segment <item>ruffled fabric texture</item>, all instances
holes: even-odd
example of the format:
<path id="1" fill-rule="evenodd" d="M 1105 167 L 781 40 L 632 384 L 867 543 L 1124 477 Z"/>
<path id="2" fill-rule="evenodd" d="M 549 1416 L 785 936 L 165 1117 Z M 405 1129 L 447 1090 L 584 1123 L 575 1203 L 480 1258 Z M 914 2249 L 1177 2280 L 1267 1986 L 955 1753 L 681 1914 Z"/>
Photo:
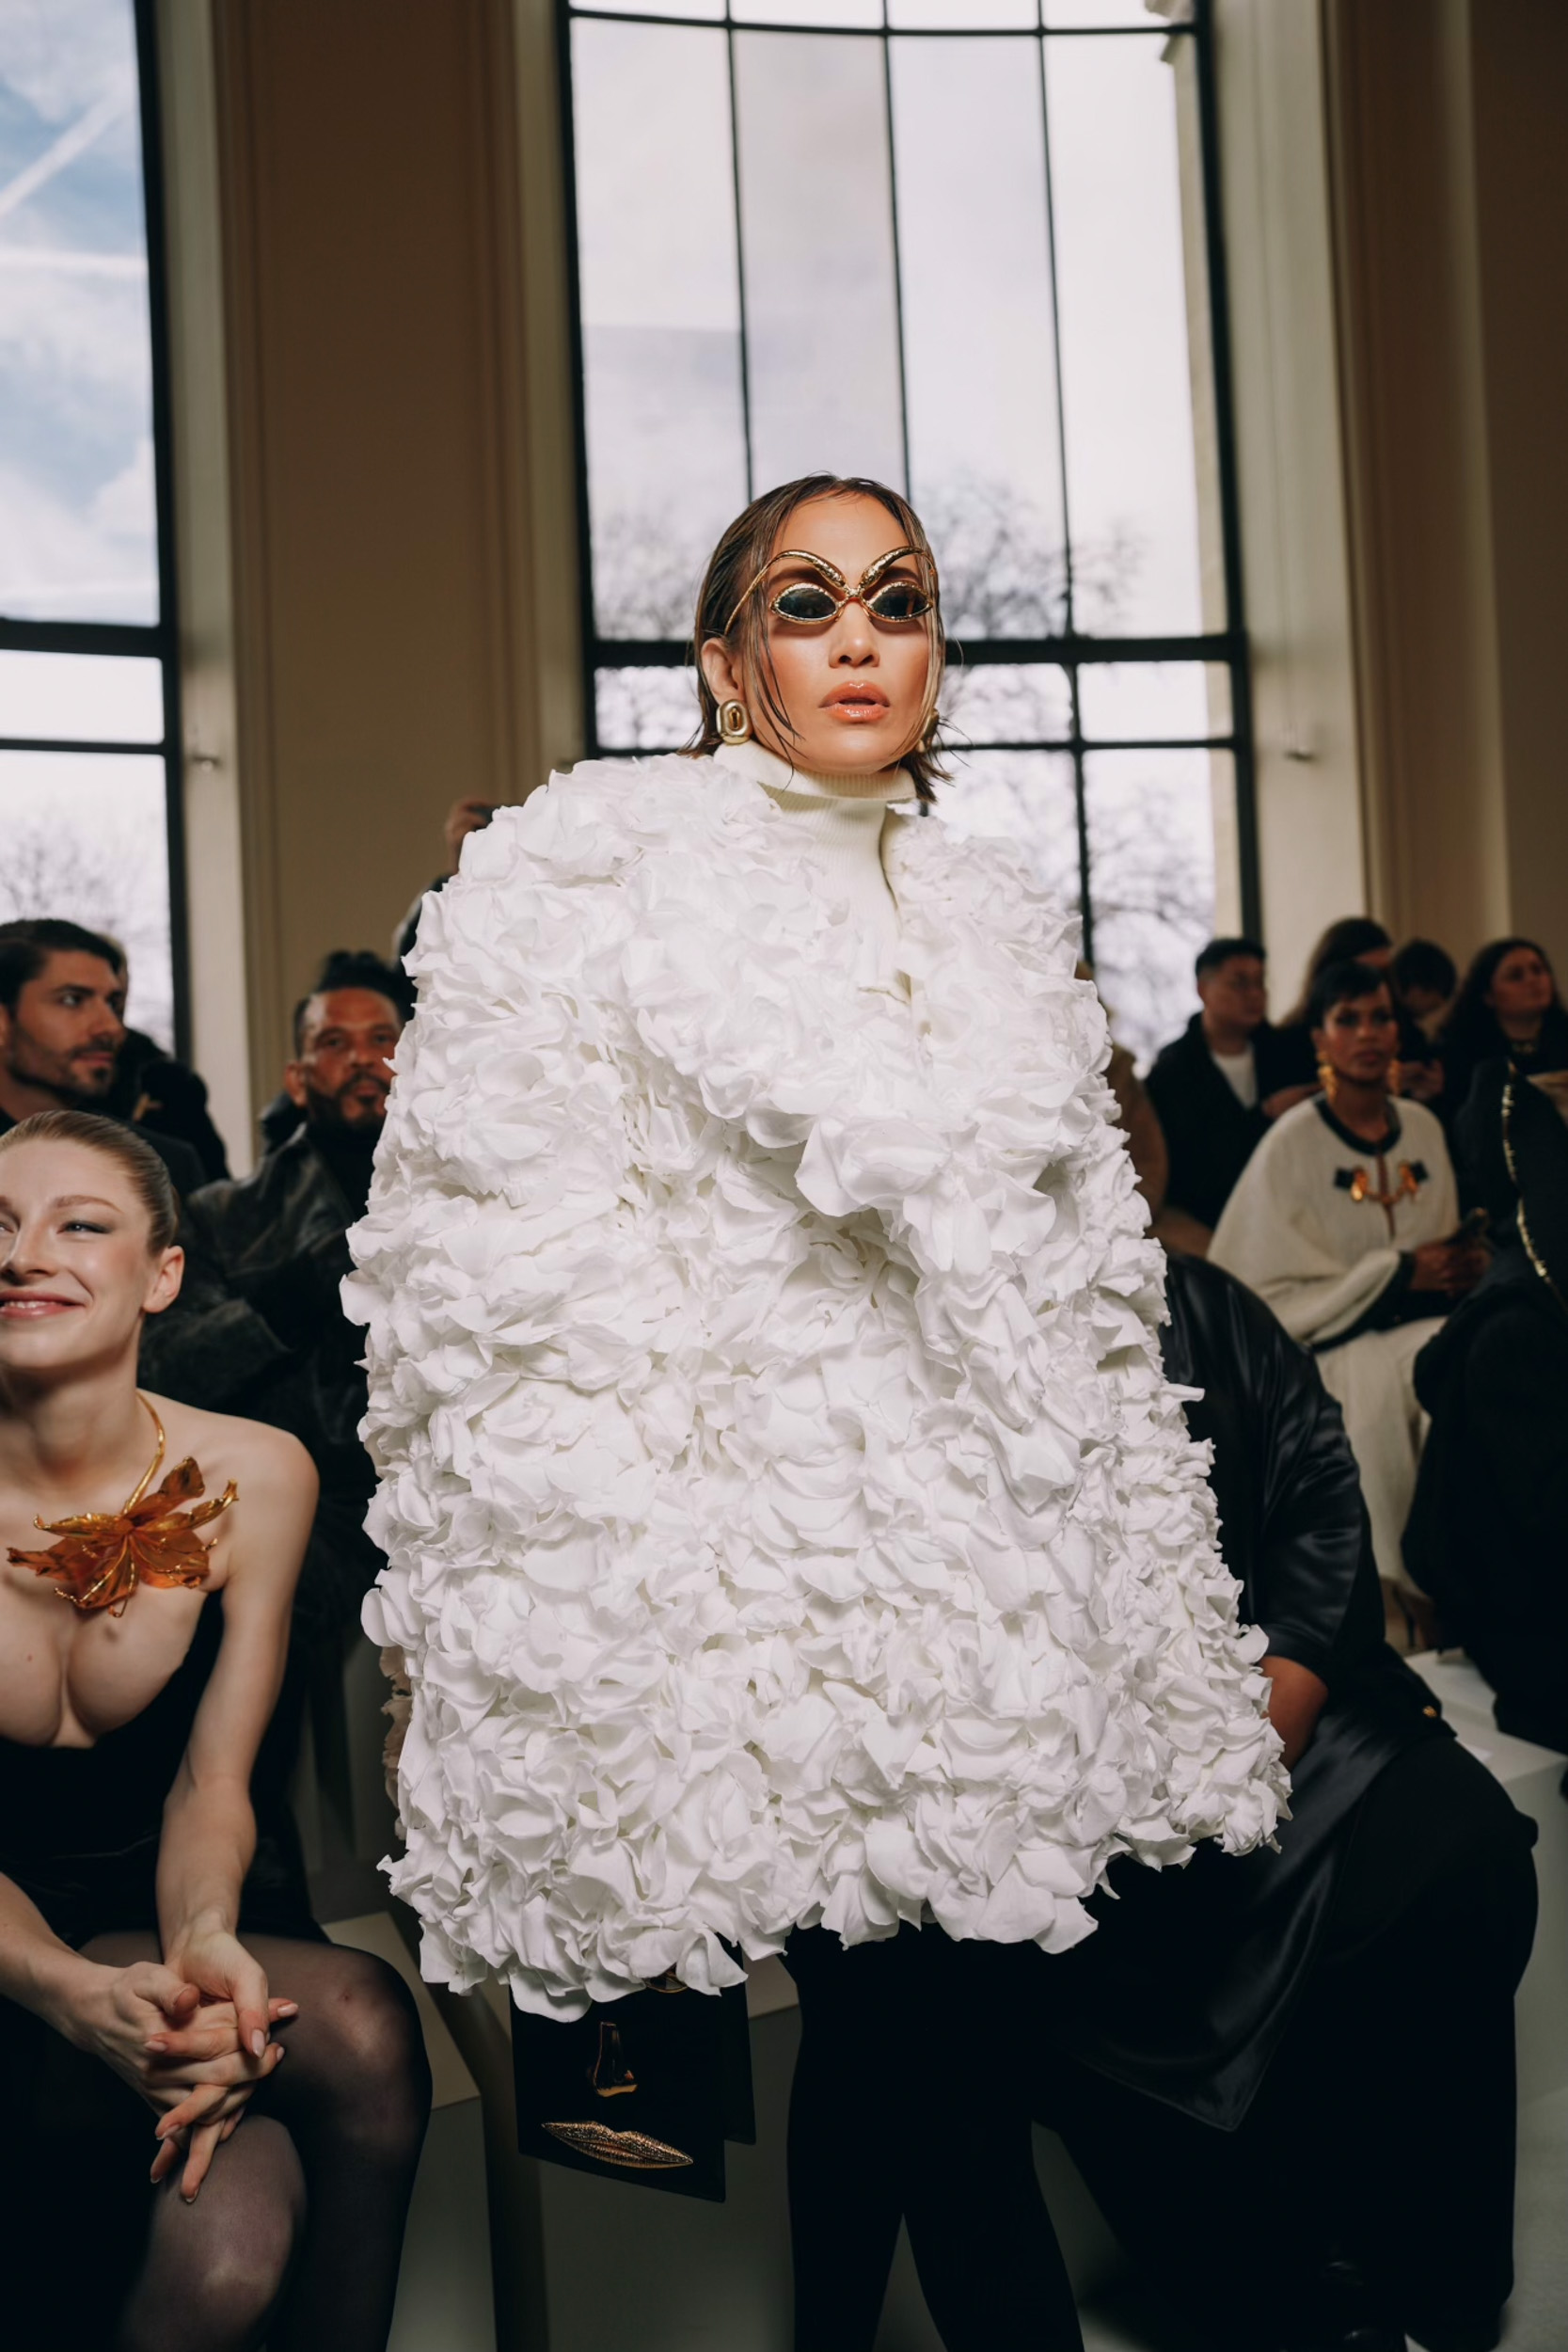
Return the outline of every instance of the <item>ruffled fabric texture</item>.
<path id="1" fill-rule="evenodd" d="M 673 758 L 579 766 L 469 840 L 460 880 L 425 903 L 417 955 L 420 1008 L 401 1046 L 387 1130 L 344 1298 L 368 1327 L 369 1441 L 381 1476 L 369 1524 L 389 1565 L 364 1606 L 366 1631 L 404 1655 L 413 1699 L 398 1779 L 406 1850 L 389 1879 L 422 1919 L 425 1976 L 465 1989 L 496 1971 L 526 2010 L 569 2017 L 667 1970 L 710 1992 L 808 1923 L 855 1943 L 933 1918 L 951 1935 L 1067 1948 L 1091 1930 L 1083 1900 L 1119 1852 L 1171 1865 L 1210 1837 L 1239 1852 L 1273 1834 L 1287 1786 L 1265 1708 L 1261 1632 L 1238 1629 L 1235 1586 L 1217 1555 L 1205 1464 L 1158 1365 L 1161 1273 L 1103 1078 L 1109 1041 L 1093 989 L 1073 977 L 1076 930 L 1006 844 L 958 844 L 940 823 L 899 818 L 885 859 L 899 909 L 911 1001 L 856 987 L 847 911 L 815 896 L 786 818 L 758 787 L 713 763 Z"/>

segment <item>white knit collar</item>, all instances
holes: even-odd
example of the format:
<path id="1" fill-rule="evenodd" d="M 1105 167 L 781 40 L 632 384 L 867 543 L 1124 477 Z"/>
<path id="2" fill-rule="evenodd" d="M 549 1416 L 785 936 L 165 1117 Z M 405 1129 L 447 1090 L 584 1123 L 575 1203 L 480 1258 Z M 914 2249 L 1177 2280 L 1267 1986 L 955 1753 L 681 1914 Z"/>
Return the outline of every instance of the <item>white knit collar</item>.
<path id="1" fill-rule="evenodd" d="M 716 764 L 764 787 L 772 795 L 834 801 L 842 805 L 895 803 L 914 801 L 914 787 L 907 771 L 901 768 L 887 773 L 863 777 L 829 774 L 795 767 L 752 739 L 737 745 L 722 745 L 714 755 Z"/>

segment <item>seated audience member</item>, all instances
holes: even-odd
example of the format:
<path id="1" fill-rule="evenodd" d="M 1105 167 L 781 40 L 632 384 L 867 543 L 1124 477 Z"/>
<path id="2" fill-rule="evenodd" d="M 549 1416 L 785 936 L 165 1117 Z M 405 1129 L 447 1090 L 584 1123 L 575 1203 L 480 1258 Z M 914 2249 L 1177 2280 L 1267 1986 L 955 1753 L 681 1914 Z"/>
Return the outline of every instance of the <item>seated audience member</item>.
<path id="1" fill-rule="evenodd" d="M 1456 1151 L 1477 1176 L 1477 1190 L 1503 1213 L 1494 1225 L 1510 1232 L 1482 1282 L 1421 1352 L 1415 1368 L 1417 1394 L 1433 1420 L 1403 1547 L 1407 1568 L 1435 1603 L 1446 1637 L 1462 1643 L 1493 1689 L 1499 1729 L 1568 1752 L 1568 1127 L 1545 1094 L 1500 1062 L 1482 1066 L 1456 1130 Z"/>
<path id="2" fill-rule="evenodd" d="M 415 1000 L 414 985 L 400 964 L 386 965 L 373 952 L 333 949 L 324 959 L 311 992 L 315 996 L 340 989 L 368 986 L 374 994 L 396 989 L 395 1001 L 404 1023 L 411 1017 Z M 305 1108 L 285 1084 L 261 1111 L 259 1125 L 263 1158 L 279 1150 L 304 1125 Z"/>
<path id="3" fill-rule="evenodd" d="M 28 1117 L 55 1108 L 98 1109 L 131 1120 L 136 1107 L 114 1103 L 120 1054 L 128 1034 L 123 1021 L 127 978 L 124 954 L 115 941 L 64 919 L 40 918 L 0 924 L 0 1135 Z M 151 1127 L 138 1128 L 167 1168 L 177 1192 L 186 1197 L 204 1181 L 201 1161 L 186 1140 Z"/>
<path id="4" fill-rule="evenodd" d="M 1210 940 L 1196 958 L 1196 979 L 1200 1005 L 1182 1036 L 1162 1049 L 1148 1075 L 1148 1090 L 1165 1137 L 1169 1165 L 1164 1213 L 1155 1229 L 1171 1245 L 1203 1254 L 1231 1189 L 1268 1125 L 1313 1089 L 1310 1086 L 1279 1088 L 1275 1033 L 1266 1020 L 1264 949 L 1243 936 Z"/>
<path id="5" fill-rule="evenodd" d="M 1315 986 L 1322 973 L 1331 966 L 1355 961 L 1386 973 L 1393 957 L 1393 942 L 1383 925 L 1367 916 L 1351 916 L 1338 919 L 1322 933 L 1308 958 L 1299 997 L 1277 1025 L 1278 1049 L 1291 1083 L 1311 1087 L 1316 1079 L 1317 1056 L 1312 1041 L 1310 1005 Z"/>
<path id="6" fill-rule="evenodd" d="M 1341 1406 L 1368 1502 L 1379 1574 L 1407 1591 L 1399 1547 L 1414 1489 L 1423 1421 L 1413 1387 L 1413 1363 L 1436 1321 L 1480 1279 L 1486 1260 L 1479 1240 L 1459 1232 L 1458 1192 L 1441 1125 L 1427 1107 L 1393 1101 L 1387 1086 L 1398 1033 L 1388 985 L 1382 971 L 1355 962 L 1328 967 L 1315 985 L 1309 1014 L 1324 1092 L 1278 1120 L 1247 1166 L 1215 1231 L 1210 1257 L 1253 1288 L 1316 1355 L 1325 1385 Z"/>
<path id="7" fill-rule="evenodd" d="M 1318 979 L 1331 965 L 1356 960 L 1390 977 L 1394 959 L 1393 944 L 1386 929 L 1370 917 L 1341 918 L 1326 929 L 1310 954 L 1300 997 L 1276 1030 L 1277 1048 L 1287 1082 L 1311 1089 L 1315 1075 L 1315 1051 L 1311 1035 L 1310 1002 Z M 1399 1030 L 1397 1066 L 1389 1091 L 1423 1100 L 1439 1089 L 1431 1044 L 1414 1015 L 1404 1010 L 1396 990 L 1391 990 Z M 1414 1073 L 1414 1084 L 1405 1086 L 1405 1069 Z"/>
<path id="8" fill-rule="evenodd" d="M 7 2127 L 0 2160 L 1 2306 L 7 2344 L 126 2352 L 222 2352 L 261 2344 L 383 2352 L 392 2316 L 401 2239 L 428 2109 L 429 2079 L 415 2007 L 398 1975 L 372 1957 L 331 1946 L 311 1918 L 302 1883 L 258 1888 L 248 1872 L 256 1836 L 246 1783 L 282 1673 L 293 1588 L 309 1527 L 316 1481 L 305 1452 L 280 1433 L 136 1390 L 139 1331 L 179 1291 L 176 1204 L 163 1163 L 130 1128 L 82 1113 L 51 1111 L 0 1136 L 0 1536 L 10 1561 L 0 1572 L 0 2069 Z"/>
<path id="9" fill-rule="evenodd" d="M 1401 1081 L 1394 1090 L 1410 1099 L 1434 1104 L 1443 1091 L 1445 1074 L 1441 1057 L 1433 1042 L 1438 1025 L 1453 997 L 1458 977 L 1452 959 L 1435 943 L 1415 937 L 1396 951 L 1387 967 L 1395 1004 L 1402 1022 Z"/>
<path id="10" fill-rule="evenodd" d="M 321 985 L 294 1009 L 295 1054 L 285 1073 L 286 1092 L 303 1115 L 300 1128 L 249 1177 L 203 1187 L 187 1205 L 182 1229 L 187 1265 L 180 1297 L 147 1332 L 144 1375 L 170 1395 L 235 1411 L 288 1431 L 304 1444 L 316 1465 L 321 1490 L 295 1604 L 296 1627 L 309 1643 L 357 1623 L 359 1602 L 383 1563 L 362 1524 L 375 1480 L 356 1428 L 367 1406 L 360 1333 L 343 1316 L 338 1288 L 352 1267 L 344 1235 L 364 1212 L 391 1077 L 390 1059 L 404 1022 L 402 977 L 369 954 L 330 959 Z"/>
<path id="11" fill-rule="evenodd" d="M 1534 943 L 1519 937 L 1492 942 L 1476 953 L 1436 1041 L 1445 1066 L 1444 1111 L 1450 1125 L 1464 1110 L 1477 1069 L 1486 1062 L 1507 1061 L 1528 1076 L 1568 1073 L 1568 1017 L 1546 953 Z"/>
<path id="12" fill-rule="evenodd" d="M 1451 1003 L 1459 978 L 1454 961 L 1439 945 L 1414 937 L 1396 951 L 1388 968 L 1396 1001 L 1402 1010 L 1418 1023 L 1429 1040 Z"/>
<path id="13" fill-rule="evenodd" d="M 171 1056 L 148 1034 L 127 1027 L 117 1060 L 115 1077 L 102 1106 L 108 1115 L 134 1121 L 143 1133 L 172 1137 L 188 1144 L 200 1163 L 203 1182 L 220 1181 L 230 1175 L 226 1148 L 209 1112 L 207 1085 L 194 1070 Z"/>
<path id="14" fill-rule="evenodd" d="M 1184 1408 L 1194 1435 L 1213 1444 L 1212 1478 L 1226 1564 L 1243 1583 L 1242 1617 L 1264 1629 L 1272 1710 L 1292 1774 L 1291 1811 L 1275 1844 L 1239 1860 L 1204 1847 L 1182 1872 L 1114 1865 L 1115 1902 L 1094 1898 L 1100 1931 L 1063 1959 L 1029 1953 L 1026 1966 L 1051 1971 L 1037 2112 L 1060 2130 L 1107 2217 L 1169 2300 L 1183 2304 L 1207 2352 L 1403 2352 L 1407 2332 L 1432 2352 L 1487 2352 L 1512 2285 L 1514 2122 L 1513 1994 L 1530 1950 L 1535 1913 L 1531 1824 L 1441 1721 L 1427 1686 L 1388 1648 L 1354 1457 L 1312 1361 L 1257 1298 L 1212 1264 L 1172 1257 L 1164 1357 L 1171 1378 L 1203 1394 Z M 1403 2048 L 1438 2057 L 1409 2071 L 1389 2062 L 1390 2000 Z"/>

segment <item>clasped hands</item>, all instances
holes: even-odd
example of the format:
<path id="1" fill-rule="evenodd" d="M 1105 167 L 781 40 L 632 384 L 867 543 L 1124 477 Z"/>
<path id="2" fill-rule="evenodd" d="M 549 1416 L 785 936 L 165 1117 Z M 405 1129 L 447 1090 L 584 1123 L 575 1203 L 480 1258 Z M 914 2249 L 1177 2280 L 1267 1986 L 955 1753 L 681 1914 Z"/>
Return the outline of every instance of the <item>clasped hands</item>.
<path id="1" fill-rule="evenodd" d="M 168 1963 L 136 1962 L 121 1967 L 92 1963 L 92 1973 L 74 2007 L 71 2039 L 106 2061 L 159 2115 L 150 2180 L 161 2183 L 183 2161 L 180 2193 L 190 2202 L 199 2190 L 216 2149 L 237 2128 L 252 2092 L 281 2064 L 285 2051 L 271 2030 L 298 2013 L 296 2002 L 269 1994 L 264 1973 L 232 1932 L 208 1932 L 171 1951 Z"/>

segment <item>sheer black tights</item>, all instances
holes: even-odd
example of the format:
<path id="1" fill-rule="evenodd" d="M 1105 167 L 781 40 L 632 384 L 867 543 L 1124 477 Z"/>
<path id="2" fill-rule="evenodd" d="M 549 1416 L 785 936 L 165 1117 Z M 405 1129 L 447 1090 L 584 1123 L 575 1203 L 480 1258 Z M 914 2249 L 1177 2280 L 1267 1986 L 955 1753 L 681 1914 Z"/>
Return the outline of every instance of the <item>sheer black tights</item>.
<path id="1" fill-rule="evenodd" d="M 256 1935 L 245 1939 L 276 1994 L 298 2000 L 301 2014 L 277 2029 L 288 2055 L 273 2077 L 254 2094 L 241 2127 L 219 2148 L 198 2199 L 186 2205 L 173 2179 L 154 2193 L 145 2250 L 120 2315 L 116 2352 L 248 2352 L 264 2340 L 269 2352 L 383 2352 L 391 2321 L 403 2230 L 428 2114 L 431 2083 L 413 1998 L 394 1971 L 370 1954 Z M 87 1947 L 90 1956 L 119 1963 L 153 1954 L 150 1938 L 116 1935 Z M 152 2145 L 149 2120 L 140 2158 L 150 2164 Z"/>
<path id="2" fill-rule="evenodd" d="M 797 1931 L 784 1956 L 800 1990 L 802 2032 L 789 2117 L 788 2172 L 796 2296 L 795 2342 L 800 2352 L 871 2352 L 902 2219 L 929 2312 L 949 2352 L 1083 2352 L 1073 2296 L 1036 2174 L 1026 2090 L 1015 2062 L 1021 2009 L 1014 1999 L 1015 1956 L 998 1947 L 954 1943 L 933 1927 L 847 1950 L 826 1930 Z"/>

